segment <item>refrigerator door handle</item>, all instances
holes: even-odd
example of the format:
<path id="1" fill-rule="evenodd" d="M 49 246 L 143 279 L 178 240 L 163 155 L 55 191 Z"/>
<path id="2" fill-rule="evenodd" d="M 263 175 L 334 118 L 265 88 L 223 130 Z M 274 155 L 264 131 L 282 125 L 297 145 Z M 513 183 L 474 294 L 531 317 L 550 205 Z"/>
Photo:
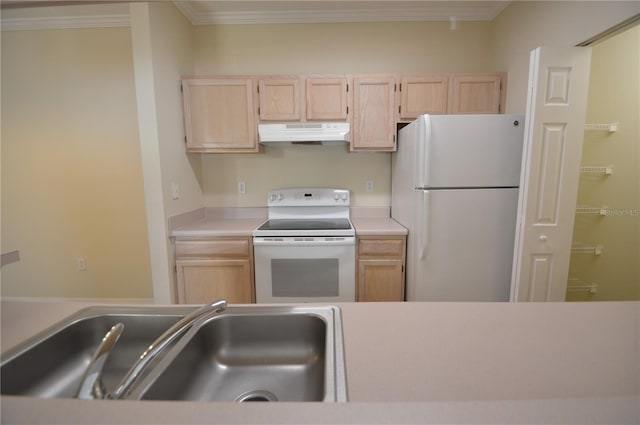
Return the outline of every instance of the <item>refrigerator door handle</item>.
<path id="1" fill-rule="evenodd" d="M 424 190 L 426 191 L 422 191 L 422 201 L 420 206 L 421 210 L 419 216 L 419 221 L 421 224 L 420 238 L 419 245 L 420 248 L 419 253 L 419 257 L 422 261 L 425 257 L 429 242 L 429 232 L 430 210 L 430 195 L 429 191 Z"/>
<path id="2" fill-rule="evenodd" d="M 428 187 L 430 183 L 429 179 L 431 155 L 431 124 L 429 116 L 424 116 L 419 119 L 417 131 L 417 137 L 416 141 L 417 149 L 416 161 L 417 177 L 416 187 Z"/>

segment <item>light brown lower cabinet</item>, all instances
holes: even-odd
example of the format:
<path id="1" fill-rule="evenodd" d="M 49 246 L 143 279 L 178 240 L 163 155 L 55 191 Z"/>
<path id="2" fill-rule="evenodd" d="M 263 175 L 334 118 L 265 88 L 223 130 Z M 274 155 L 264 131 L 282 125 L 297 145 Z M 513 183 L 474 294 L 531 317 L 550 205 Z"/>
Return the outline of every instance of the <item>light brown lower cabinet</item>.
<path id="1" fill-rule="evenodd" d="M 357 243 L 357 279 L 356 297 L 357 301 L 404 301 L 405 273 L 406 236 L 359 236 Z"/>
<path id="2" fill-rule="evenodd" d="M 177 284 L 178 302 L 188 304 L 202 304 L 219 299 L 226 299 L 228 303 L 255 303 L 253 260 L 253 254 L 251 238 L 175 238 Z"/>

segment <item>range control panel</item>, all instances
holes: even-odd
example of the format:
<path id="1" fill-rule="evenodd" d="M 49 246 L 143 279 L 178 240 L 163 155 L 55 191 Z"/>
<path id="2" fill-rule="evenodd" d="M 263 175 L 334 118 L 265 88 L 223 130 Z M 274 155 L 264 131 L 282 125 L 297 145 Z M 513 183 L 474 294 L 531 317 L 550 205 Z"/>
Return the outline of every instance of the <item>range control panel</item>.
<path id="1" fill-rule="evenodd" d="M 276 190 L 268 192 L 268 206 L 332 206 L 336 205 L 343 206 L 348 206 L 350 203 L 350 190 L 325 188 L 291 188 L 287 189 Z"/>

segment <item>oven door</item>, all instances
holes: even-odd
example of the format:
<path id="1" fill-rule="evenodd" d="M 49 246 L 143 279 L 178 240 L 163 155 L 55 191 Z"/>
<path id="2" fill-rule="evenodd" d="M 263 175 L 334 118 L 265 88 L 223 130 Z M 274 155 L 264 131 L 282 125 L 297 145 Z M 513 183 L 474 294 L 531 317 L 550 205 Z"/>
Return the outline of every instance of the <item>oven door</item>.
<path id="1" fill-rule="evenodd" d="M 336 302 L 355 301 L 355 237 L 254 237 L 254 251 L 256 298 L 256 303 L 326 302 Z"/>

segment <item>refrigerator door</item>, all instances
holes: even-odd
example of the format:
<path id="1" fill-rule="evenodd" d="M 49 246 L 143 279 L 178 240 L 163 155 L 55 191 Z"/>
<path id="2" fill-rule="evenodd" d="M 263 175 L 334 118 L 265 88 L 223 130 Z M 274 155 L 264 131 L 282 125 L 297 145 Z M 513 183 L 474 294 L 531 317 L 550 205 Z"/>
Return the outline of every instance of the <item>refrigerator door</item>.
<path id="1" fill-rule="evenodd" d="M 425 115 L 418 118 L 416 133 L 423 134 L 423 146 L 418 153 L 419 157 L 417 180 L 414 188 L 515 187 L 519 186 L 524 127 L 524 116 L 517 114 L 510 115 Z"/>
<path id="2" fill-rule="evenodd" d="M 509 301 L 509 295 L 518 193 L 518 188 L 500 189 L 419 190 L 414 192 L 416 211 L 414 234 L 409 243 L 410 248 L 407 263 L 407 300 L 412 301 Z"/>

